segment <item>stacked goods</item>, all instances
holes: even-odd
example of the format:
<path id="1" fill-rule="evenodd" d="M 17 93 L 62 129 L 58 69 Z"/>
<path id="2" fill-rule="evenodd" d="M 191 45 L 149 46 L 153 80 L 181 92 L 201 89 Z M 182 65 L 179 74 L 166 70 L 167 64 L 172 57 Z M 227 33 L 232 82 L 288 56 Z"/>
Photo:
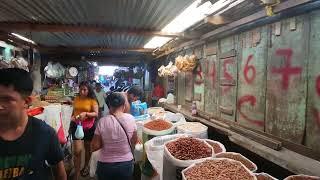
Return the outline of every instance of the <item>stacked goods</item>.
<path id="1" fill-rule="evenodd" d="M 195 138 L 191 138 L 185 137 L 187 138 L 180 138 L 177 140 L 166 144 L 166 146 L 171 155 L 173 155 L 176 159 L 183 160 L 192 160 L 210 157 L 212 156 L 212 152 L 213 150 L 205 143 Z"/>
<path id="2" fill-rule="evenodd" d="M 184 72 L 193 71 L 193 70 L 197 65 L 197 59 L 195 55 L 192 55 L 190 56 L 187 55 L 183 57 L 182 56 L 178 56 L 175 60 L 175 65 L 180 71 Z"/>
<path id="3" fill-rule="evenodd" d="M 211 139 L 206 139 L 206 141 L 209 145 L 213 147 L 215 154 L 222 153 L 222 152 L 226 152 L 225 146 L 221 143 L 217 141 L 209 140 Z"/>
<path id="4" fill-rule="evenodd" d="M 257 179 L 258 180 L 277 180 L 277 179 L 266 173 L 255 173 L 255 175 Z"/>
<path id="5" fill-rule="evenodd" d="M 286 180 L 320 180 L 320 177 L 313 176 L 301 175 L 292 175 L 294 176 L 290 176 L 286 178 L 284 179 Z"/>
<path id="6" fill-rule="evenodd" d="M 167 121 L 160 119 L 156 119 L 158 120 L 154 120 L 149 122 L 145 124 L 144 125 L 145 128 L 156 131 L 161 131 L 166 130 L 172 127 L 172 124 Z"/>
<path id="7" fill-rule="evenodd" d="M 206 139 L 208 138 L 208 127 L 198 122 L 187 122 L 177 126 L 177 132 L 181 134 L 187 134 L 197 138 Z"/>
<path id="8" fill-rule="evenodd" d="M 219 159 L 210 159 L 203 161 L 204 162 L 194 164 L 182 171 L 183 177 L 184 180 L 209 180 L 213 179 L 224 180 L 234 179 L 245 180 L 256 180 L 256 177 L 243 165 L 239 162 L 234 160 L 222 158 L 217 158 Z"/>
<path id="9" fill-rule="evenodd" d="M 257 170 L 257 166 L 251 161 L 245 157 L 238 153 L 229 152 L 226 152 L 222 153 L 216 154 L 216 157 L 219 158 L 226 158 L 235 160 L 240 162 L 250 170 L 253 172 L 255 172 Z"/>
<path id="10" fill-rule="evenodd" d="M 206 159 L 214 156 L 214 151 L 212 147 L 204 140 L 192 137 L 183 137 L 185 138 L 180 138 L 169 142 L 165 144 L 164 150 L 163 167 L 163 179 L 168 180 L 174 180 L 182 178 L 180 172 L 185 168 L 195 163 L 201 162 Z"/>
<path id="11" fill-rule="evenodd" d="M 60 100 L 61 99 L 64 97 L 64 89 L 56 89 L 48 91 L 47 95 L 45 97 L 45 101 L 51 103 L 58 103 Z"/>

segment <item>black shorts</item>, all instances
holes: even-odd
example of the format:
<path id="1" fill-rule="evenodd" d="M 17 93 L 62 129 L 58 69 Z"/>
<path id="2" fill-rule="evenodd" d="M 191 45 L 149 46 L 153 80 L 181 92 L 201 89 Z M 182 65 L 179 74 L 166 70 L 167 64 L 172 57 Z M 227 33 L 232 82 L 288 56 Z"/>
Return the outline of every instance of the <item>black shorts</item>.
<path id="1" fill-rule="evenodd" d="M 95 123 L 90 129 L 84 130 L 84 138 L 82 139 L 78 139 L 75 137 L 75 133 L 77 128 L 77 124 L 73 121 L 71 121 L 69 130 L 69 134 L 72 136 L 72 140 L 78 140 L 91 141 L 93 138 L 96 126 Z"/>

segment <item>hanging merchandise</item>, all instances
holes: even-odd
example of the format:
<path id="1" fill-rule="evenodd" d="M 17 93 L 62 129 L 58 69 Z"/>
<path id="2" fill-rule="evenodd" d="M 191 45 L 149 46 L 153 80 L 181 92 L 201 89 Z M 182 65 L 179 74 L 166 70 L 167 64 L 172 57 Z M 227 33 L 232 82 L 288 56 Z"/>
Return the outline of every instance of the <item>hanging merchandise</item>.
<path id="1" fill-rule="evenodd" d="M 158 74 L 160 77 L 164 77 L 168 76 L 170 77 L 174 77 L 176 76 L 178 72 L 178 68 L 175 65 L 174 66 L 172 62 L 168 62 L 170 63 L 166 66 L 164 66 L 162 65 L 158 70 Z"/>
<path id="2" fill-rule="evenodd" d="M 137 66 L 136 65 L 133 69 L 133 78 L 137 79 L 141 79 L 143 76 L 144 75 L 143 70 L 141 67 Z"/>
<path id="3" fill-rule="evenodd" d="M 45 72 L 46 77 L 53 78 L 55 79 L 63 77 L 65 74 L 65 68 L 59 63 L 48 62 L 48 63 L 44 70 Z"/>
<path id="4" fill-rule="evenodd" d="M 0 69 L 11 68 L 17 68 L 22 69 L 29 72 L 29 64 L 24 58 L 20 57 L 16 58 L 12 58 L 10 61 L 6 61 L 0 60 Z"/>
<path id="5" fill-rule="evenodd" d="M 20 57 L 16 58 L 14 58 L 11 60 L 11 64 L 16 68 L 19 68 L 29 72 L 29 64 L 24 58 Z"/>
<path id="6" fill-rule="evenodd" d="M 178 56 L 175 60 L 175 64 L 178 69 L 179 70 L 183 72 L 186 72 L 193 71 L 197 65 L 197 57 L 194 55 L 188 56 L 190 55 L 187 55 L 183 57 L 182 56 Z"/>

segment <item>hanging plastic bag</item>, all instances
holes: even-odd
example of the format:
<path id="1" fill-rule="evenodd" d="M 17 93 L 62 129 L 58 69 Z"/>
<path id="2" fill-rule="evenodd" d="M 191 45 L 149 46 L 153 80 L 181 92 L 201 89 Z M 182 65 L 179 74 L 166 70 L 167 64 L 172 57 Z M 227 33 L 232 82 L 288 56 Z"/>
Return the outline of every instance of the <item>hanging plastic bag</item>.
<path id="1" fill-rule="evenodd" d="M 60 126 L 57 132 L 58 139 L 60 143 L 61 144 L 65 144 L 67 141 L 67 139 L 65 135 L 63 126 L 62 117 L 62 113 L 60 113 Z"/>
<path id="2" fill-rule="evenodd" d="M 61 120 L 60 122 L 61 115 L 60 117 L 61 109 L 61 105 L 51 105 L 44 107 L 44 121 L 50 126 L 56 130 L 56 132 L 57 132 L 61 125 Z"/>
<path id="3" fill-rule="evenodd" d="M 90 164 L 90 177 L 93 177 L 91 178 L 95 177 L 97 167 L 98 157 L 99 159 L 100 150 L 93 152 L 91 156 L 89 166 Z"/>
<path id="4" fill-rule="evenodd" d="M 71 118 L 73 111 L 73 107 L 69 105 L 62 105 L 61 109 L 62 115 L 62 122 L 64 130 L 65 136 L 68 136 L 69 135 L 68 132 L 70 125 Z"/>
<path id="5" fill-rule="evenodd" d="M 84 137 L 84 133 L 83 128 L 81 124 L 78 124 L 77 127 L 75 134 L 75 137 L 78 139 L 83 139 Z"/>
<path id="6" fill-rule="evenodd" d="M 143 160 L 143 145 L 139 143 L 135 145 L 134 153 L 135 161 L 135 162 L 139 162 Z"/>

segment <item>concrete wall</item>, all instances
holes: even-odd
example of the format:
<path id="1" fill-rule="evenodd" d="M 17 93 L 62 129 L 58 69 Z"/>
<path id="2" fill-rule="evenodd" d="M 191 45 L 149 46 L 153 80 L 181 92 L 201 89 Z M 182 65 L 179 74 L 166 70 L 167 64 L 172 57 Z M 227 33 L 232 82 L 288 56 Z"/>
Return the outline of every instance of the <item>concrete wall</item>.
<path id="1" fill-rule="evenodd" d="M 176 91 L 178 104 L 189 106 L 192 100 L 197 100 L 198 109 L 202 110 L 217 119 L 236 122 L 243 126 L 273 135 L 297 144 L 302 144 L 320 153 L 320 63 L 319 57 L 320 45 L 320 11 L 315 11 L 310 13 L 282 20 L 275 23 L 261 26 L 245 32 L 238 33 L 213 41 L 208 41 L 203 45 L 171 54 L 172 60 L 179 55 L 195 53 L 200 59 L 199 67 L 192 73 L 182 73 L 176 78 L 177 84 Z"/>

